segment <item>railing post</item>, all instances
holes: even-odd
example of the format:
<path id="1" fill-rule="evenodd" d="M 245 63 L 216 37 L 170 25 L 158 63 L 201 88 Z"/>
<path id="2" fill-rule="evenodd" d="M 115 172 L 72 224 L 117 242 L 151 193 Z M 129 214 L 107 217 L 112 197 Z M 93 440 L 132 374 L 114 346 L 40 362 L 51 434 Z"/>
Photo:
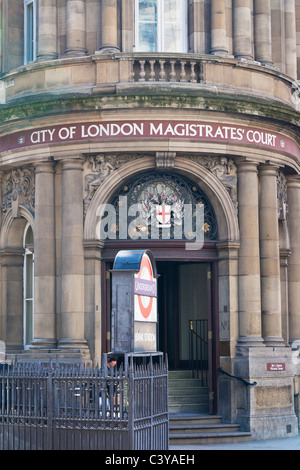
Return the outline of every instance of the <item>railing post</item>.
<path id="1" fill-rule="evenodd" d="M 150 357 L 150 406 L 150 421 L 151 425 L 150 430 L 150 449 L 154 449 L 154 428 L 153 424 L 154 406 L 154 386 L 153 367 L 153 359 L 151 355 Z"/>
<path id="2" fill-rule="evenodd" d="M 46 434 L 47 438 L 47 442 L 45 446 L 48 450 L 54 450 L 52 449 L 53 443 L 53 405 L 54 407 L 53 398 L 53 374 L 52 369 L 51 360 L 50 358 L 49 363 L 47 379 L 47 430 Z"/>
<path id="3" fill-rule="evenodd" d="M 134 450 L 135 450 L 134 445 L 134 384 L 134 375 L 133 362 L 133 358 L 131 355 L 130 360 L 130 362 L 128 372 L 129 375 L 128 380 L 128 422 L 129 444 L 129 449 Z"/>

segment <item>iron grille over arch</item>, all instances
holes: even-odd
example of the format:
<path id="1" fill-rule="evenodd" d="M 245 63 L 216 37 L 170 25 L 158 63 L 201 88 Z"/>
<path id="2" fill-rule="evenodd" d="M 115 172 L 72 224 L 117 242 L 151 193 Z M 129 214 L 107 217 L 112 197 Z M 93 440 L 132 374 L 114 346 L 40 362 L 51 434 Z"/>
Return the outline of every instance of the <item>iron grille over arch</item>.
<path id="1" fill-rule="evenodd" d="M 202 207 L 204 211 L 204 220 L 202 217 L 201 230 L 203 231 L 204 241 L 213 241 L 218 239 L 218 231 L 216 217 L 212 206 L 207 196 L 194 182 L 183 176 L 172 172 L 157 172 L 153 171 L 142 174 L 125 182 L 114 195 L 109 202 L 116 210 L 115 238 L 146 239 L 183 239 L 191 241 L 195 238 L 195 230 L 199 229 L 196 219 L 198 213 L 196 209 L 197 205 Z M 191 214 L 190 233 L 182 228 L 186 214 Z M 127 231 L 120 230 L 121 214 L 127 214 Z M 185 212 L 188 207 L 190 212 Z M 123 237 L 126 231 L 127 237 Z"/>

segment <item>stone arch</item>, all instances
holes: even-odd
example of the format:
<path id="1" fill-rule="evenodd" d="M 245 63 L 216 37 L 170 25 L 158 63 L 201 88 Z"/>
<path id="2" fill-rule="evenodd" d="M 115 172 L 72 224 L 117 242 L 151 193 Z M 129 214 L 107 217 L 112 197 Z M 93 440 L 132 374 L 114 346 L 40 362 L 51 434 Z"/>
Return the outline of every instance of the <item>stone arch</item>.
<path id="1" fill-rule="evenodd" d="M 178 156 L 175 160 L 173 171 L 183 174 L 198 185 L 206 194 L 209 198 L 214 209 L 217 220 L 220 240 L 224 240 L 239 241 L 239 234 L 238 221 L 234 206 L 228 192 L 223 185 L 209 170 L 195 162 L 182 156 Z M 155 161 L 154 157 L 149 156 L 131 161 L 123 165 L 106 178 L 105 183 L 100 186 L 96 192 L 87 210 L 85 219 L 84 230 L 84 239 L 89 240 L 96 238 L 96 215 L 98 206 L 107 202 L 119 186 L 129 178 L 142 172 L 148 170 L 155 169 Z"/>
<path id="2" fill-rule="evenodd" d="M 18 217 L 14 216 L 12 209 L 9 209 L 3 218 L 0 235 L 1 263 L 1 277 L 3 301 L 0 322 L 0 334 L 7 344 L 7 353 L 14 353 L 23 350 L 23 285 L 24 245 L 24 231 L 27 224 L 30 224 L 34 233 L 34 219 L 32 214 L 28 209 L 23 206 L 19 206 L 18 211 Z"/>
<path id="3" fill-rule="evenodd" d="M 19 248 L 23 247 L 23 236 L 25 227 L 28 222 L 34 231 L 34 218 L 32 214 L 28 209 L 23 206 L 19 206 L 18 217 L 14 217 L 12 209 L 8 210 L 3 219 L 2 224 L 0 235 L 0 248 L 3 249 L 7 247 L 12 247 Z"/>

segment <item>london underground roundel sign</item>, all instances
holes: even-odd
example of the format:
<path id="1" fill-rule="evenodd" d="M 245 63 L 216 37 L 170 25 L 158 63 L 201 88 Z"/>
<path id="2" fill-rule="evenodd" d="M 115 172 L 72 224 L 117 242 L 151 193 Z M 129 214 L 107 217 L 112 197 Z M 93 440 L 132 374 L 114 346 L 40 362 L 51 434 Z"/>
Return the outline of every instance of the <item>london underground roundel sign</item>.
<path id="1" fill-rule="evenodd" d="M 152 263 L 148 255 L 145 252 L 141 261 L 139 273 L 135 274 L 134 283 L 134 290 L 135 298 L 134 302 L 135 310 L 135 321 L 157 322 L 157 281 L 154 275 Z"/>

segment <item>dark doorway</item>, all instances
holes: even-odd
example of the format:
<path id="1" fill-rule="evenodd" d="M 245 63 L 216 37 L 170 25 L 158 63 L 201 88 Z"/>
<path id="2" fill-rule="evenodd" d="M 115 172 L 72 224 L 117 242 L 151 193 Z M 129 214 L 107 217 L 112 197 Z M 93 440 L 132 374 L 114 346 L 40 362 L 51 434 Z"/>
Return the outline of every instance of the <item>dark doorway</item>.
<path id="1" fill-rule="evenodd" d="M 216 380 L 219 353 L 218 348 L 218 284 L 217 259 L 214 244 L 206 244 L 200 252 L 186 251 L 182 245 L 164 242 L 164 250 L 161 246 L 161 242 L 154 242 L 149 248 L 155 256 L 159 275 L 158 284 L 158 350 L 168 354 L 169 370 L 192 370 L 193 376 L 201 380 L 202 385 L 208 388 L 210 413 L 215 413 L 217 409 Z M 136 243 L 131 246 L 127 241 L 124 245 L 119 242 L 115 245 L 111 242 L 102 253 L 103 262 L 102 267 L 102 342 L 103 352 L 111 351 L 110 332 L 110 326 L 111 306 L 110 302 L 111 288 L 111 278 L 109 270 L 117 252 L 122 249 L 137 249 Z"/>
<path id="2" fill-rule="evenodd" d="M 157 262 L 159 276 L 158 290 L 159 301 L 158 305 L 159 321 L 159 349 L 168 354 L 169 364 L 170 369 L 187 369 L 192 368 L 208 372 L 210 360 L 210 341 L 212 328 L 211 313 L 212 306 L 211 301 L 211 263 L 183 262 Z"/>

